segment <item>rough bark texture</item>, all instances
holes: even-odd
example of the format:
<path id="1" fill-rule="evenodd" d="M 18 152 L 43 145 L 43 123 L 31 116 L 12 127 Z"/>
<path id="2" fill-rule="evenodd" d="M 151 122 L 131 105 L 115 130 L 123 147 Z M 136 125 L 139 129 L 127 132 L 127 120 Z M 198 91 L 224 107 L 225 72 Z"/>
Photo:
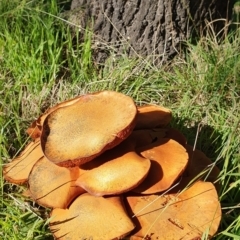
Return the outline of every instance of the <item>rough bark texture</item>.
<path id="1" fill-rule="evenodd" d="M 194 30 L 197 33 L 204 26 L 205 20 L 212 20 L 222 17 L 226 19 L 228 2 L 227 0 L 153 0 L 150 1 L 143 0 L 72 0 L 71 10 L 74 10 L 70 18 L 73 23 L 84 28 L 92 23 L 94 38 L 95 60 L 99 62 L 104 62 L 108 55 L 109 50 L 113 50 L 118 54 L 124 52 L 133 57 L 138 55 L 143 56 L 151 56 L 157 61 L 169 58 L 174 55 L 179 48 L 181 41 L 188 39 Z"/>

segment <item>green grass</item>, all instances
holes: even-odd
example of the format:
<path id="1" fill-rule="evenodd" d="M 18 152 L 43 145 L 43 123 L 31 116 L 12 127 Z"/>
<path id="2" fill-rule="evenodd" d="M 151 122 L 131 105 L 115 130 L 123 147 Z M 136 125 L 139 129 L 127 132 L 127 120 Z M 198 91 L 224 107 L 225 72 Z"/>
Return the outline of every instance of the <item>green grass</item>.
<path id="1" fill-rule="evenodd" d="M 120 59 L 115 59 L 113 54 L 101 69 L 95 68 L 91 58 L 91 32 L 87 31 L 81 45 L 75 44 L 81 36 L 71 30 L 65 20 L 61 18 L 60 11 L 55 1 L 25 1 L 17 0 L 11 1 L 1 0 L 0 9 L 0 138 L 0 168 L 12 158 L 18 154 L 28 140 L 25 130 L 36 117 L 49 107 L 59 102 L 83 93 L 92 92 L 106 89 L 117 90 L 133 97 L 137 104 L 154 103 L 170 108 L 173 112 L 174 118 L 171 125 L 182 131 L 192 146 L 196 140 L 196 146 L 217 163 L 221 171 L 219 178 L 222 188 L 219 194 L 223 215 L 219 231 L 214 239 L 240 239 L 240 132 L 240 54 L 239 50 L 240 42 L 240 32 L 235 32 L 225 38 L 219 43 L 214 34 L 209 30 L 208 36 L 201 38 L 197 44 L 186 43 L 189 50 L 184 54 L 177 56 L 169 65 L 158 67 L 138 57 L 130 59 L 123 55 Z M 46 221 L 48 212 L 21 195 L 24 190 L 24 186 L 15 186 L 4 181 L 1 176 L 0 229 L 0 239 L 52 239 Z"/>

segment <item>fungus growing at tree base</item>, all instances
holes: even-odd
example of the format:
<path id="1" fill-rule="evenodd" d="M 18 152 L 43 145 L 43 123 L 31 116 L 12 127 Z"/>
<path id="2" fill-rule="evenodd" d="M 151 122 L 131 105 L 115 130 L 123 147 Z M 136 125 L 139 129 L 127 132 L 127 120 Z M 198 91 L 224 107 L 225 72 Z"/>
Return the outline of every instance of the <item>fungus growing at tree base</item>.
<path id="1" fill-rule="evenodd" d="M 219 172 L 218 168 L 200 151 L 188 145 L 185 136 L 179 131 L 168 126 L 172 118 L 171 111 L 161 106 L 152 105 L 136 106 L 132 98 L 123 94 L 112 91 L 103 91 L 77 97 L 61 103 L 49 109 L 30 125 L 27 132 L 33 141 L 26 146 L 22 153 L 4 166 L 3 173 L 6 180 L 15 184 L 21 184 L 26 183 L 31 198 L 41 206 L 52 209 L 49 219 L 50 223 L 50 228 L 55 238 L 64 240 L 87 239 L 119 239 L 125 237 L 132 239 L 174 239 L 196 239 L 207 233 L 209 239 L 216 233 L 221 219 L 221 209 L 215 187 L 211 182 L 215 181 Z"/>

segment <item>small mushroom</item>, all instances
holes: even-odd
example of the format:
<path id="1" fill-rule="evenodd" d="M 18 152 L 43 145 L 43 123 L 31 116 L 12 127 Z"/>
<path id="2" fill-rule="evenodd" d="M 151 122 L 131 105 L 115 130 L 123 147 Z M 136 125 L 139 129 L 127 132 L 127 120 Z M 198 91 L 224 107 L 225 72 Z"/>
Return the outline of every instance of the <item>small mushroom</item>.
<path id="1" fill-rule="evenodd" d="M 130 210 L 134 216 L 133 221 L 135 218 L 137 227 L 130 238 L 132 240 L 139 239 L 148 239 L 155 240 L 159 239 L 164 240 L 178 240 L 180 239 L 185 240 L 200 239 L 205 233 L 210 238 L 217 232 L 221 218 L 221 208 L 216 190 L 212 183 L 199 181 L 195 183 L 187 189 L 183 189 L 180 193 L 171 194 L 167 194 L 159 196 L 155 195 L 139 196 L 128 196 L 127 200 L 130 206 Z"/>
<path id="2" fill-rule="evenodd" d="M 61 209 L 57 208 L 52 211 L 50 221 L 50 229 L 53 233 L 56 239 L 66 239 L 70 240 L 81 239 L 97 239 L 95 240 L 119 239 L 130 233 L 134 229 L 134 225 L 130 219 L 127 215 L 119 197 L 113 197 L 109 198 L 97 197 L 85 193 L 75 199 L 68 209 Z"/>
<path id="3" fill-rule="evenodd" d="M 137 153 L 138 151 L 144 157 L 151 160 L 151 166 L 148 175 L 144 181 L 132 191 L 143 194 L 151 194 L 163 191 L 169 188 L 184 171 L 186 169 L 188 161 L 188 155 L 185 148 L 177 142 L 171 139 L 163 138 L 153 143 L 143 147 L 137 149 Z"/>
<path id="4" fill-rule="evenodd" d="M 164 107 L 155 105 L 144 105 L 146 106 L 142 106 L 138 107 L 138 111 L 137 116 L 135 129 L 145 129 L 150 128 L 163 127 L 167 125 L 171 120 L 172 119 L 172 115 L 170 110 Z"/>
<path id="5" fill-rule="evenodd" d="M 47 207 L 56 208 L 66 208 L 71 202 L 75 198 L 81 194 L 85 192 L 85 190 L 74 184 L 79 175 L 80 171 L 78 167 L 70 168 L 59 167 L 44 157 L 43 157 L 37 161 L 33 167 L 28 180 L 30 193 L 32 198 L 40 205 Z"/>
<path id="6" fill-rule="evenodd" d="M 107 151 L 92 161 L 79 167 L 86 170 L 79 177 L 75 183 L 93 195 L 98 196 L 118 194 L 129 191 L 134 188 L 143 181 L 146 177 L 149 171 L 150 167 L 150 161 L 138 155 L 134 150 L 132 146 L 128 141 L 125 141 L 113 149 Z"/>
<path id="7" fill-rule="evenodd" d="M 37 139 L 33 142 L 30 142 L 18 157 L 14 158 L 11 162 L 5 165 L 3 169 L 4 178 L 8 181 L 12 183 L 21 184 L 27 182 L 28 177 L 31 170 L 34 164 L 42 157 L 43 157 L 43 153 L 41 148 L 39 139 Z"/>
<path id="8" fill-rule="evenodd" d="M 93 159 L 108 149 L 110 149 L 117 145 L 129 136 L 135 125 L 135 120 L 137 112 L 136 106 L 131 98 L 120 93 L 109 91 L 104 91 L 94 94 L 84 95 L 76 102 L 68 106 L 59 108 L 50 113 L 45 119 L 41 136 L 41 145 L 44 153 L 47 158 L 54 163 L 60 166 L 70 167 L 82 164 Z"/>

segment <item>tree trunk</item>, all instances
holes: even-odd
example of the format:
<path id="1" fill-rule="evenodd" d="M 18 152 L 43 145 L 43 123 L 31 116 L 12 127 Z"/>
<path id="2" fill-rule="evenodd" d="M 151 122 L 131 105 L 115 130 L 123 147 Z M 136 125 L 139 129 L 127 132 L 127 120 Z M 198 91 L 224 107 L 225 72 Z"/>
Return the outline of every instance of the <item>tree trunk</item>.
<path id="1" fill-rule="evenodd" d="M 71 7 L 72 13 L 70 19 L 74 24 L 79 25 L 84 29 L 92 23 L 94 56 L 95 60 L 99 62 L 104 62 L 108 56 L 109 51 L 113 51 L 117 54 L 126 53 L 132 57 L 141 56 L 145 57 L 150 56 L 156 62 L 171 58 L 178 50 L 182 41 L 189 39 L 193 32 L 198 33 L 203 29 L 206 20 L 211 21 L 215 19 L 227 17 L 227 10 L 229 6 L 228 0 L 150 0 L 96 0 L 73 0 Z M 223 22 L 218 22 L 217 27 L 223 27 Z"/>

